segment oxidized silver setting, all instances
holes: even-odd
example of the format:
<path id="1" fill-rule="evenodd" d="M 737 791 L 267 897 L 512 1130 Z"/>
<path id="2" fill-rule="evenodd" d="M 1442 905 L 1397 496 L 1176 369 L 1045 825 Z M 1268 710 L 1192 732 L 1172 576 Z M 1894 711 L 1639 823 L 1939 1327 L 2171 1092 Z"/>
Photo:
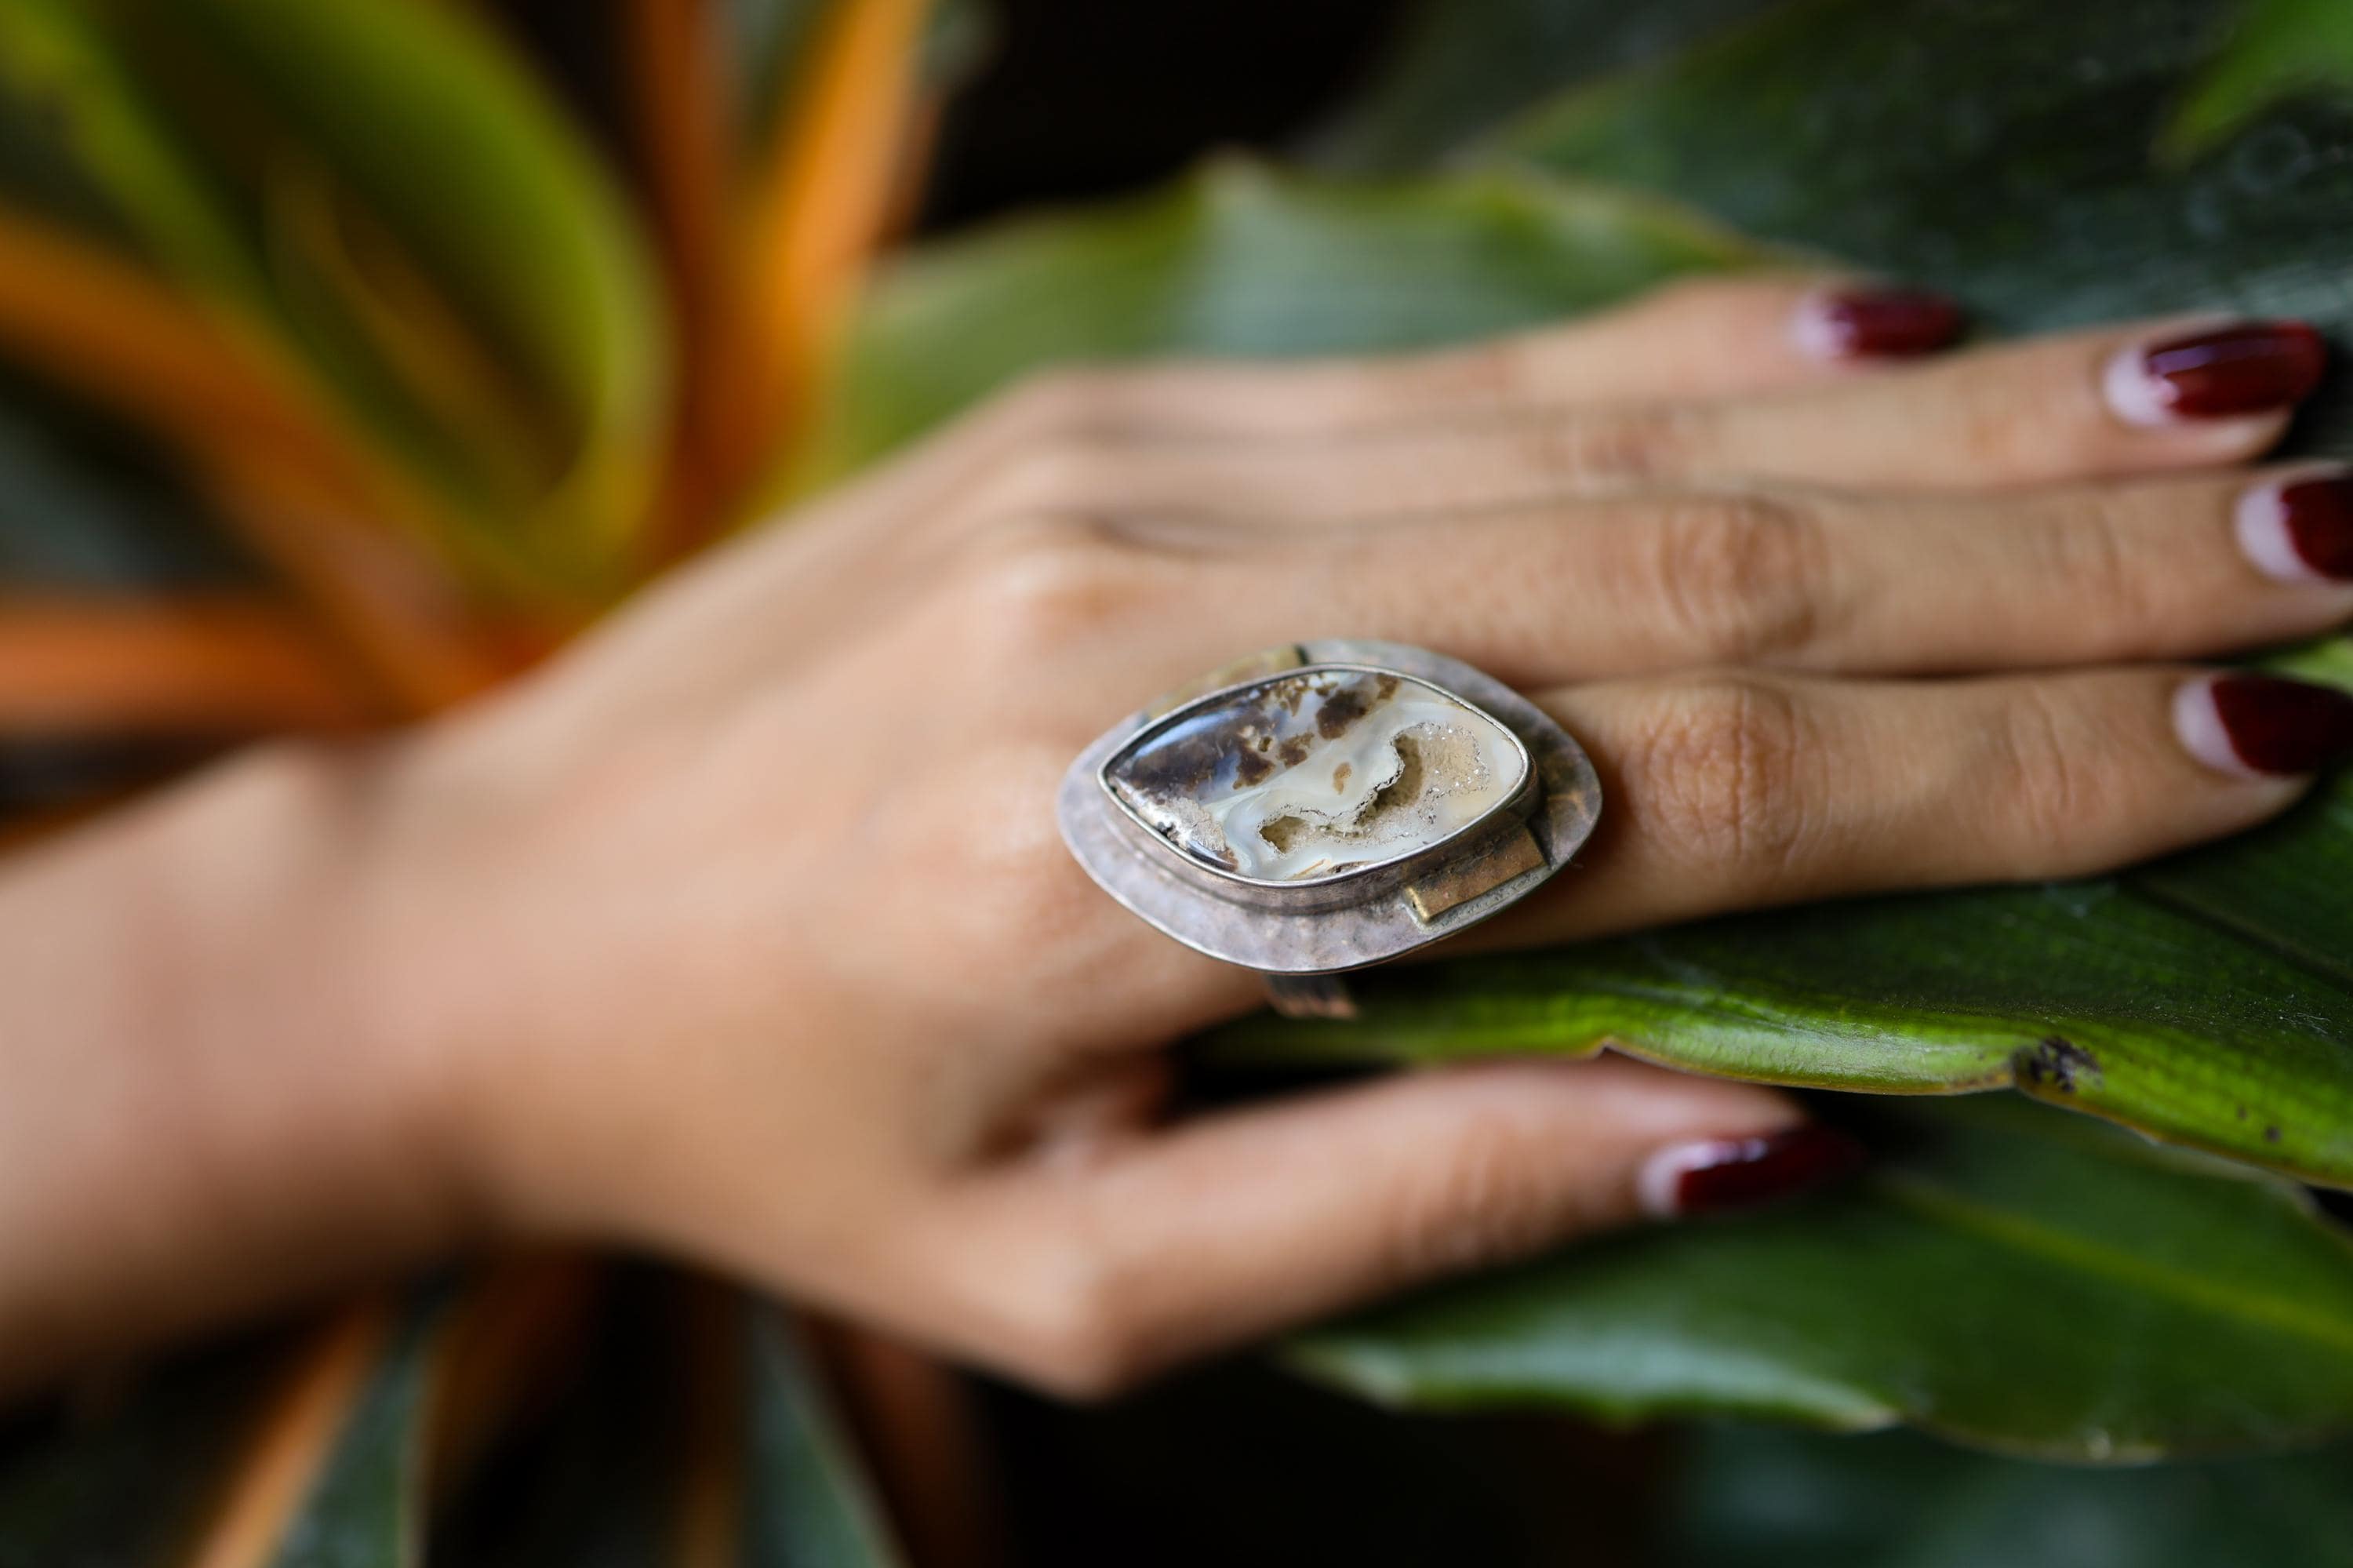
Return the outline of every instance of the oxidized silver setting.
<path id="1" fill-rule="evenodd" d="M 1075 858 L 1116 901 L 1168 936 L 1212 957 L 1264 972 L 1284 1010 L 1328 1017 L 1349 1011 L 1344 984 L 1318 978 L 1387 961 L 1462 930 L 1526 895 L 1565 866 L 1594 830 L 1602 800 L 1587 754 L 1553 719 L 1508 687 L 1460 662 L 1401 643 L 1334 639 L 1273 649 L 1197 681 L 1106 732 L 1074 760 L 1058 792 L 1060 830 Z M 1377 753 L 1384 771 L 1376 791 L 1350 808 L 1350 770 Z"/>

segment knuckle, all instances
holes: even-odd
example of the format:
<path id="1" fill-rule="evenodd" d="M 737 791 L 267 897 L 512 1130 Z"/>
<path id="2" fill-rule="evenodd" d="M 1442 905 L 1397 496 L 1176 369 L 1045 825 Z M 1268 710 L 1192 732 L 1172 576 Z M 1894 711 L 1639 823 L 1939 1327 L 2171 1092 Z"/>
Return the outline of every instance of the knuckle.
<path id="1" fill-rule="evenodd" d="M 1701 410 L 1694 407 L 1663 405 L 1600 410 L 1576 409 L 1538 418 L 1528 426 L 1525 440 L 1526 461 L 1541 476 L 1556 481 L 1632 482 L 1672 475 L 1685 471 L 1696 448 Z"/>
<path id="2" fill-rule="evenodd" d="M 1118 531 L 1100 519 L 1069 514 L 1032 513 L 999 521 L 976 537 L 962 577 L 966 612 L 977 622 L 970 630 L 975 645 L 1008 652 L 1026 659 L 1041 648 L 1060 648 L 1114 626 L 1134 597 Z"/>
<path id="3" fill-rule="evenodd" d="M 1735 678 L 1692 683 L 1664 702 L 1625 760 L 1630 796 L 1662 846 L 1698 865 L 1763 886 L 1796 861 L 1812 832 L 1802 776 L 1809 738 L 1801 706 L 1787 689 L 1764 681 Z"/>
<path id="4" fill-rule="evenodd" d="M 2015 807 L 2005 816 L 2021 829 L 2022 853 L 2042 864 L 2058 850 L 2081 839 L 2085 826 L 2101 820 L 2111 790 L 2097 759 L 2107 753 L 2106 747 L 2086 744 L 2081 715 L 2069 712 L 2063 701 L 2042 682 L 2021 683 L 2018 699 L 2008 706 L 2006 722 L 1995 728 L 2001 766 Z"/>
<path id="5" fill-rule="evenodd" d="M 2160 630 L 2159 608 L 2153 591 L 2155 585 L 2145 567 L 2148 553 L 2132 546 L 2130 509 L 2136 504 L 2126 493 L 2088 493 L 2078 510 L 2041 531 L 2045 580 L 2064 591 L 2067 602 L 2083 606 L 2085 621 L 2123 644 L 2125 652 L 2155 640 Z"/>
<path id="6" fill-rule="evenodd" d="M 1700 661 L 1736 663 L 1785 657 L 1800 652 L 1821 634 L 1828 609 L 1831 552 L 1826 532 L 1816 514 L 1790 501 L 1756 493 L 1694 499 L 1670 507 L 1654 532 L 1653 597 Z"/>

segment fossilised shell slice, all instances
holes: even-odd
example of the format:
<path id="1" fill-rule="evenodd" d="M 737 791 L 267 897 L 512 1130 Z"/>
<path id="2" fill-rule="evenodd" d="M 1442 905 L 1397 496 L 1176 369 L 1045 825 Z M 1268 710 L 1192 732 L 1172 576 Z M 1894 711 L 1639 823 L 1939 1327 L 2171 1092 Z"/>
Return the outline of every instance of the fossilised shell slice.
<path id="1" fill-rule="evenodd" d="M 1528 777 L 1528 757 L 1517 738 L 1488 715 L 1426 682 L 1384 671 L 1328 665 L 1307 668 L 1254 683 L 1178 711 L 1121 749 L 1103 768 L 1103 783 L 1133 815 L 1190 859 L 1253 882 L 1293 884 L 1367 869 L 1403 859 L 1450 839 L 1512 801 Z"/>

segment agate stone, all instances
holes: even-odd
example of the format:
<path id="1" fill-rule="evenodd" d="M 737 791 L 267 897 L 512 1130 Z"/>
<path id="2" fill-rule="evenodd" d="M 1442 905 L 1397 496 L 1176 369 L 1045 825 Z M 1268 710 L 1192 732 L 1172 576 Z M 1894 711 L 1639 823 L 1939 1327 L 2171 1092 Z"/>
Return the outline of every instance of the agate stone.
<path id="1" fill-rule="evenodd" d="M 1489 715 L 1425 682 L 1380 671 L 1310 667 L 1243 686 L 1153 726 L 1105 765 L 1103 780 L 1126 808 L 1178 850 L 1202 863 L 1257 882 L 1295 882 L 1364 869 L 1409 856 L 1454 836 L 1514 799 L 1527 776 L 1526 753 L 1516 738 Z"/>

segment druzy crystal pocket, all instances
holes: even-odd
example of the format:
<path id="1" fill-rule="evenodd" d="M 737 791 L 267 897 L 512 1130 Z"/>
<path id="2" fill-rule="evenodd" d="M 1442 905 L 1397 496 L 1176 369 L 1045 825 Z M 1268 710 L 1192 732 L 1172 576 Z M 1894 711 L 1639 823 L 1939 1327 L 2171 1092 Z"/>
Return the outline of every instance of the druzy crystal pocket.
<path id="1" fill-rule="evenodd" d="M 1253 683 L 1187 707 L 1145 731 L 1103 766 L 1103 782 L 1133 816 L 1184 855 L 1229 874 L 1261 883 L 1293 884 L 1368 869 L 1422 853 L 1461 833 L 1511 802 L 1529 778 L 1529 757 L 1516 736 L 1488 715 L 1428 683 L 1385 670 L 1311 666 Z"/>

